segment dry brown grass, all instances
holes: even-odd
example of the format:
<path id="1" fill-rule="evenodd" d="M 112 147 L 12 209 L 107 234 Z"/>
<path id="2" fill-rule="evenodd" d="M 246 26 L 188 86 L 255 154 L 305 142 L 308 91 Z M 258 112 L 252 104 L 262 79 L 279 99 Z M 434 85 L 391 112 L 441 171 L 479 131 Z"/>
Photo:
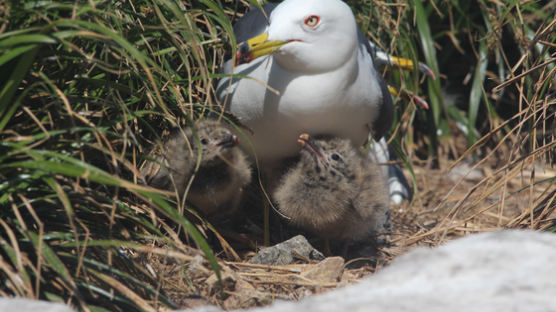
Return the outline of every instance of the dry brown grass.
<path id="1" fill-rule="evenodd" d="M 198 252 L 193 250 L 188 254 L 150 254 L 148 261 L 161 284 L 161 290 L 177 303 L 185 308 L 205 304 L 215 304 L 226 309 L 245 308 L 266 305 L 277 299 L 298 300 L 309 295 L 323 292 L 352 283 L 375 272 L 412 248 L 419 246 L 434 247 L 456 238 L 474 233 L 512 228 L 543 230 L 553 230 L 556 225 L 556 200 L 555 169 L 539 160 L 533 152 L 508 164 L 501 156 L 484 159 L 473 166 L 461 161 L 442 159 L 438 168 L 432 168 L 431 162 L 415 161 L 414 168 L 417 179 L 417 190 L 413 202 L 391 208 L 394 227 L 389 246 L 382 248 L 376 258 L 357 268 L 345 268 L 339 279 L 327 280 L 306 277 L 306 272 L 314 268 L 318 263 L 300 258 L 295 264 L 283 266 L 258 265 L 246 263 L 252 253 L 242 254 L 242 261 L 226 261 L 223 253 L 219 261 L 223 274 L 223 284 L 219 285 L 214 274 Z M 460 175 L 449 172 L 456 167 Z"/>
<path id="2" fill-rule="evenodd" d="M 431 99 L 440 97 L 440 84 L 457 82 L 465 92 L 474 94 L 474 106 L 469 103 L 449 111 L 437 98 L 430 112 L 416 111 L 415 106 L 398 100 L 399 122 L 393 140 L 415 172 L 415 199 L 392 210 L 395 229 L 388 245 L 374 259 L 358 269 L 345 269 L 339 279 L 320 281 L 304 274 L 319 265 L 300 258 L 296 264 L 283 267 L 250 265 L 245 263 L 263 239 L 259 232 L 247 237 L 224 232 L 212 240 L 214 250 L 223 250 L 218 256 L 224 283 L 220 286 L 208 261 L 212 253 L 179 213 L 188 207 L 155 196 L 136 184 L 141 157 L 167 129 L 205 116 L 208 109 L 219 107 L 211 95 L 216 72 L 230 46 L 227 19 L 237 19 L 246 9 L 247 1 L 224 0 L 224 23 L 217 22 L 218 11 L 194 1 L 177 1 L 179 8 L 173 12 L 167 1 L 127 1 L 105 2 L 95 10 L 95 1 L 74 1 L 75 8 L 51 7 L 46 1 L 25 0 L 6 7 L 8 18 L 0 15 L 2 50 L 13 55 L 12 62 L 3 57 L 3 90 L 0 99 L 0 217 L 2 247 L 0 275 L 6 281 L 0 289 L 0 295 L 62 300 L 86 311 L 96 305 L 113 311 L 154 310 L 172 303 L 152 302 L 161 291 L 182 307 L 209 302 L 227 308 L 262 306 L 277 298 L 298 299 L 350 283 L 371 274 L 415 246 L 435 246 L 466 234 L 510 228 L 555 231 L 556 192 L 554 164 L 556 157 L 555 20 L 542 18 L 554 8 L 554 0 L 535 10 L 533 1 L 517 2 L 507 11 L 495 1 L 479 0 L 480 10 L 460 15 L 470 5 L 468 1 L 417 1 L 425 6 L 440 5 L 420 12 L 402 0 L 393 5 L 379 0 L 350 1 L 365 31 L 391 53 L 439 63 L 441 80 L 426 91 L 418 75 L 392 73 L 391 80 L 402 88 Z M 436 47 L 438 57 L 424 54 L 415 22 L 417 17 L 439 23 L 430 25 L 435 39 L 422 40 Z M 465 163 L 474 167 L 472 175 L 458 179 L 450 178 L 448 171 Z M 200 219 L 188 215 L 209 238 L 212 230 Z M 469 117 L 465 134 L 455 122 L 457 116 Z M 490 62 L 485 72 L 475 71 L 486 59 Z M 38 35 L 43 41 L 34 41 L 24 34 Z M 471 122 L 472 110 L 483 117 Z M 131 265 L 122 250 L 126 250 L 134 261 Z M 195 239 L 205 252 L 193 248 Z M 500 116 L 508 106 L 512 113 Z M 449 66 L 461 62 L 466 68 Z M 477 129 L 477 138 L 467 134 Z M 457 70 L 463 77 L 451 77 Z M 436 135 L 441 129 L 446 137 Z"/>

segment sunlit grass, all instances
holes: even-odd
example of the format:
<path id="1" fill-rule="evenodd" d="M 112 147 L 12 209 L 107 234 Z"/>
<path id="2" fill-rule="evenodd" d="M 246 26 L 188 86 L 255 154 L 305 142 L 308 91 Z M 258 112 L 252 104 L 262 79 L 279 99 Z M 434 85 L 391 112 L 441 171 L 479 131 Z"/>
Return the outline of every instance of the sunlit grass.
<path id="1" fill-rule="evenodd" d="M 164 131 L 176 126 L 183 126 L 221 107 L 213 99 L 213 82 L 227 50 L 232 50 L 236 42 L 231 33 L 233 21 L 247 9 L 248 1 L 177 1 L 173 0 L 113 1 L 48 1 L 29 0 L 9 2 L 0 18 L 0 212 L 0 280 L 0 295 L 64 301 L 84 311 L 106 308 L 112 311 L 155 310 L 162 306 L 177 308 L 158 290 L 158 282 L 142 265 L 128 256 L 128 250 L 146 254 L 161 245 L 178 254 L 185 254 L 189 244 L 200 248 L 214 270 L 218 271 L 218 260 L 196 226 L 180 213 L 181 205 L 158 191 L 137 184 L 137 168 L 152 145 L 159 141 Z M 433 81 L 415 73 L 403 73 L 393 70 L 386 76 L 390 83 L 425 97 L 431 105 L 430 111 L 419 110 L 411 103 L 397 98 L 397 121 L 392 142 L 409 166 L 412 158 L 435 159 L 441 156 L 456 158 L 474 155 L 485 159 L 497 153 L 500 147 L 511 146 L 511 152 L 501 170 L 533 166 L 537 160 L 553 164 L 555 145 L 555 22 L 539 2 L 512 1 L 503 6 L 491 1 L 416 1 L 389 3 L 367 1 L 348 1 L 356 13 L 362 29 L 389 53 L 428 63 L 440 79 Z M 547 192 L 531 201 L 531 214 L 515 224 L 533 226 L 545 207 L 554 205 L 554 178 L 541 185 Z M 462 133 L 466 136 L 469 150 L 459 152 L 450 139 Z M 456 104 L 446 103 L 442 86 L 454 87 L 459 100 Z"/>

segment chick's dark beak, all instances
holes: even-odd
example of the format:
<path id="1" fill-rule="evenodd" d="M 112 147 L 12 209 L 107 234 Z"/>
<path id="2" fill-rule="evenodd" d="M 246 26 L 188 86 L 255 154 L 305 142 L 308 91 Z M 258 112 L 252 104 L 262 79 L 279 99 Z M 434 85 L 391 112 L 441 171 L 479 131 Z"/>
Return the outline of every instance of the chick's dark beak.
<path id="1" fill-rule="evenodd" d="M 224 136 L 221 141 L 217 144 L 217 146 L 225 148 L 230 148 L 236 146 L 239 142 L 238 136 L 231 134 Z"/>
<path id="2" fill-rule="evenodd" d="M 320 148 L 314 141 L 307 133 L 302 133 L 299 137 L 297 141 L 300 146 L 304 148 L 310 155 L 312 155 L 315 160 L 318 160 L 325 164 L 327 164 L 328 163 L 322 152 Z"/>

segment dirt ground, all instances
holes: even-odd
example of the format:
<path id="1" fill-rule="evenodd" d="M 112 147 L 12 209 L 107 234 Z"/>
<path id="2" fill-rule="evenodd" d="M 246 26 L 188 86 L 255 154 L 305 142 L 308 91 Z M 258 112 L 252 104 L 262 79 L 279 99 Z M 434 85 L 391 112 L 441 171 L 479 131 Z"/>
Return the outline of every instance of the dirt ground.
<path id="1" fill-rule="evenodd" d="M 219 254 L 223 281 L 221 285 L 200 251 L 192 249 L 187 253 L 178 253 L 161 255 L 152 253 L 148 256 L 147 265 L 151 273 L 161 284 L 161 292 L 183 309 L 209 304 L 217 305 L 225 309 L 235 309 L 267 305 L 277 299 L 298 300 L 310 295 L 320 293 L 355 282 L 374 273 L 390 263 L 398 256 L 417 246 L 433 247 L 453 239 L 473 233 L 511 228 L 530 228 L 540 230 L 553 229 L 556 224 L 556 186 L 541 182 L 556 175 L 556 170 L 537 161 L 534 167 L 524 162 L 509 166 L 507 161 L 499 157 L 485 158 L 475 169 L 464 160 L 457 162 L 453 160 L 440 161 L 434 169 L 430 162 L 413 161 L 413 167 L 417 183 L 413 201 L 391 207 L 394 228 L 386 245 L 381 247 L 376 256 L 369 259 L 351 259 L 346 262 L 337 257 L 318 262 L 300 258 L 293 264 L 282 266 L 252 264 L 245 262 L 255 253 L 252 247 L 245 252 L 238 251 L 238 258 L 230 257 L 223 253 Z"/>

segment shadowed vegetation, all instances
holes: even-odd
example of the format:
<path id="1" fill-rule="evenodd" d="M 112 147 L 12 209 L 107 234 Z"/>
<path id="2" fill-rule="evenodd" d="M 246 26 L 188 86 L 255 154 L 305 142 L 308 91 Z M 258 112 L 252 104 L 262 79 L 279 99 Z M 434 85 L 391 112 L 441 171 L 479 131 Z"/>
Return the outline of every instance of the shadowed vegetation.
<path id="1" fill-rule="evenodd" d="M 194 255 L 203 254 L 203 263 L 218 275 L 225 263 L 215 256 L 198 221 L 183 216 L 188 207 L 165 192 L 139 185 L 138 169 L 148 151 L 173 127 L 184 126 L 221 108 L 213 97 L 213 83 L 225 56 L 236 48 L 230 25 L 246 11 L 249 1 L 122 0 L 118 1 L 84 0 L 70 1 L 38 0 L 0 1 L 0 281 L 0 295 L 63 301 L 82 311 L 154 311 L 161 308 L 179 308 L 162 289 L 164 275 L 153 274 L 145 259 L 154 255 L 169 258 L 186 267 Z M 498 209 L 498 221 L 492 228 L 512 227 L 556 230 L 552 213 L 556 207 L 556 179 L 553 174 L 538 178 L 539 172 L 553 167 L 556 154 L 556 42 L 555 1 L 495 1 L 419 0 L 388 2 L 366 0 L 348 2 L 355 12 L 361 29 L 388 53 L 427 63 L 440 79 L 425 79 L 418 73 L 390 69 L 385 73 L 390 84 L 425 98 L 432 108 L 424 111 L 405 99 L 396 99 L 396 123 L 391 132 L 391 143 L 413 175 L 413 167 L 429 163 L 431 168 L 455 166 L 453 160 L 468 159 L 477 167 L 489 166 L 489 173 L 453 204 L 434 227 L 414 231 L 403 246 L 410 246 L 425 238 L 436 244 L 459 229 L 452 221 L 469 222 L 469 215 L 479 218 L 484 206 Z M 504 202 L 511 197 L 525 197 L 526 205 L 509 217 L 503 216 Z M 442 209 L 450 199 L 451 192 L 437 195 L 429 209 Z M 507 192 L 509 180 L 521 177 L 519 192 Z M 192 289 L 203 288 L 188 281 Z"/>

